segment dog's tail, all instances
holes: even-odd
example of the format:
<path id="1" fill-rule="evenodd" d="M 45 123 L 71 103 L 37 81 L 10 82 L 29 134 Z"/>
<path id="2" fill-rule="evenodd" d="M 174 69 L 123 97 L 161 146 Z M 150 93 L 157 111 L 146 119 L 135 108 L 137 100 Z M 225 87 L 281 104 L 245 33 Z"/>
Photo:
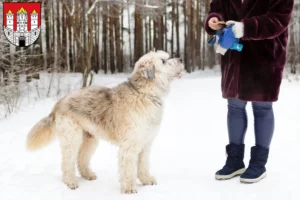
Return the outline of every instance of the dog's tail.
<path id="1" fill-rule="evenodd" d="M 53 129 L 54 120 L 54 116 L 55 115 L 51 114 L 50 115 L 42 119 L 37 123 L 36 123 L 30 131 L 27 137 L 27 142 L 26 142 L 28 151 L 29 150 L 36 150 L 41 148 L 49 144 L 55 137 L 55 135 Z"/>

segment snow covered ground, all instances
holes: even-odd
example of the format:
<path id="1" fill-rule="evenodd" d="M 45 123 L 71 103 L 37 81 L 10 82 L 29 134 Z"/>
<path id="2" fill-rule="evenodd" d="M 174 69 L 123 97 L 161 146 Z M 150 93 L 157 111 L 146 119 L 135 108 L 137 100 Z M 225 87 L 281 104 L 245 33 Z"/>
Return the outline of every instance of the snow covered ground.
<path id="1" fill-rule="evenodd" d="M 57 140 L 46 148 L 34 153 L 30 153 L 25 150 L 25 138 L 31 127 L 41 118 L 49 113 L 57 99 L 55 95 L 51 97 L 37 100 L 21 108 L 21 110 L 7 118 L 0 121 L 0 200 L 67 200 L 100 199 L 104 200 L 127 199 L 160 200 L 202 200 L 267 200 L 300 200 L 300 176 L 299 172 L 300 166 L 299 154 L 300 150 L 300 125 L 299 121 L 300 107 L 300 82 L 291 82 L 284 80 L 282 86 L 280 100 L 273 105 L 276 118 L 276 129 L 267 166 L 268 174 L 267 178 L 256 184 L 248 185 L 240 183 L 238 177 L 228 181 L 215 181 L 214 176 L 215 171 L 222 167 L 226 158 L 224 147 L 227 143 L 226 120 L 226 101 L 221 98 L 219 74 L 211 72 L 197 72 L 173 83 L 170 93 L 166 100 L 166 107 L 165 114 L 160 132 L 154 143 L 151 158 L 151 173 L 157 177 L 158 185 L 154 186 L 143 186 L 138 182 L 138 193 L 133 195 L 120 194 L 117 172 L 117 148 L 105 142 L 101 142 L 92 160 L 92 167 L 99 177 L 96 181 L 86 181 L 78 176 L 79 188 L 74 191 L 70 190 L 61 182 L 60 159 L 60 151 Z M 249 126 L 246 138 L 246 148 L 245 163 L 249 162 L 250 147 L 254 144 L 253 119 L 251 105 L 248 105 Z M 126 75 L 96 76 L 95 84 L 102 84 L 112 86 L 124 80 Z M 80 76 L 75 76 L 67 79 L 68 83 L 64 80 L 61 84 L 66 91 L 79 86 Z"/>

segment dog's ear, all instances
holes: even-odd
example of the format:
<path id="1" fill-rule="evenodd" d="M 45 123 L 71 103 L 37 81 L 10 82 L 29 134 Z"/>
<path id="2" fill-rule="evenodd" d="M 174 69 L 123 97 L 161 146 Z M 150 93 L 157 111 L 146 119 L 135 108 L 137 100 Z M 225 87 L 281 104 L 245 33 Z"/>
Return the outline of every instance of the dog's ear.
<path id="1" fill-rule="evenodd" d="M 150 66 L 148 67 L 142 68 L 141 70 L 142 76 L 143 76 L 148 79 L 151 80 L 153 80 L 155 77 L 155 68 L 154 66 Z"/>

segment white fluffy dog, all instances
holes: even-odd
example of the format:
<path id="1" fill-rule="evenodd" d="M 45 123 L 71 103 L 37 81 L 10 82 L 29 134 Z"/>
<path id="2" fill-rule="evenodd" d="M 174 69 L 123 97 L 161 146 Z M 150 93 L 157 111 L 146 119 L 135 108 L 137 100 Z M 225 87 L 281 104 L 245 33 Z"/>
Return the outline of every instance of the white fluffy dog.
<path id="1" fill-rule="evenodd" d="M 76 159 L 78 169 L 82 177 L 88 180 L 96 180 L 96 175 L 90 168 L 89 164 L 92 156 L 96 149 L 99 139 L 103 139 L 119 146 L 119 171 L 121 191 L 125 193 L 136 193 L 136 181 L 137 177 L 144 185 L 151 185 L 156 184 L 156 180 L 149 172 L 149 155 L 152 142 L 160 126 L 163 109 L 163 98 L 168 91 L 171 82 L 175 77 L 180 77 L 184 67 L 181 59 L 176 58 L 170 59 L 168 53 L 161 51 L 148 53 L 139 59 L 136 63 L 132 74 L 127 81 L 113 88 L 109 88 L 97 86 L 91 86 L 74 91 L 58 101 L 50 115 L 40 120 L 31 130 L 27 138 L 27 145 L 28 149 L 35 150 L 48 144 L 56 135 L 60 144 L 62 156 L 62 164 L 61 162 L 63 181 L 70 189 L 76 189 L 78 186 L 75 177 L 75 171 Z"/>

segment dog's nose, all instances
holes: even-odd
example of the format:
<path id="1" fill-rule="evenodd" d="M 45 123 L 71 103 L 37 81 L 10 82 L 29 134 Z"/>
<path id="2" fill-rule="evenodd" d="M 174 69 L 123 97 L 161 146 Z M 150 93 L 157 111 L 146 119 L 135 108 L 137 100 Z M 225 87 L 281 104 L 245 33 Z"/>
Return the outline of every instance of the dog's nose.
<path id="1" fill-rule="evenodd" d="M 178 59 L 182 64 L 183 60 L 182 58 L 178 58 Z"/>

